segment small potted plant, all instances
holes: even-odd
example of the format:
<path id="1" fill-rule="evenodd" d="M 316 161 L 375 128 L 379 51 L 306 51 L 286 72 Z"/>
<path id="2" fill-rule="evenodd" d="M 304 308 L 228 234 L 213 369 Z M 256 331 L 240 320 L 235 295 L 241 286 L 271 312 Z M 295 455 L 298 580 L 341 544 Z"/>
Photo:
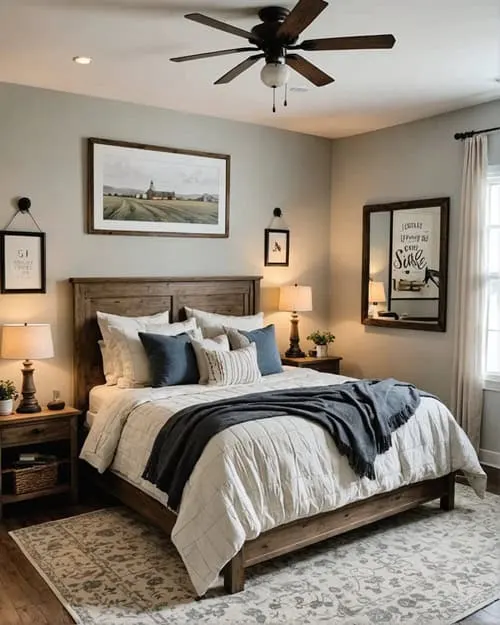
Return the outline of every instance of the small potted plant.
<path id="1" fill-rule="evenodd" d="M 17 398 L 18 394 L 14 384 L 11 380 L 0 380 L 0 415 L 4 416 L 12 414 L 13 410 L 13 401 Z"/>
<path id="2" fill-rule="evenodd" d="M 316 330 L 309 335 L 306 339 L 313 342 L 316 346 L 316 357 L 321 358 L 327 357 L 328 353 L 328 345 L 334 341 L 335 337 L 332 333 L 328 331 L 324 331 Z"/>

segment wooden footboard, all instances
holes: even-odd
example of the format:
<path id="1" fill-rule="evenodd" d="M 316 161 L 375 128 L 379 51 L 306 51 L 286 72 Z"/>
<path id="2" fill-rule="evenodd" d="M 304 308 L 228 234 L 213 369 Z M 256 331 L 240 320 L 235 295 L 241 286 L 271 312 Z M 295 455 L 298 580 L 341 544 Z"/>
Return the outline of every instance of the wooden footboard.
<path id="1" fill-rule="evenodd" d="M 234 593 L 244 590 L 245 569 L 259 563 L 302 548 L 415 507 L 423 503 L 440 498 L 440 507 L 444 510 L 452 510 L 454 505 L 455 474 L 451 473 L 439 478 L 419 482 L 345 506 L 330 512 L 299 520 L 273 529 L 261 535 L 257 539 L 247 542 L 237 555 L 228 564 L 224 570 L 224 586 L 227 592 Z"/>

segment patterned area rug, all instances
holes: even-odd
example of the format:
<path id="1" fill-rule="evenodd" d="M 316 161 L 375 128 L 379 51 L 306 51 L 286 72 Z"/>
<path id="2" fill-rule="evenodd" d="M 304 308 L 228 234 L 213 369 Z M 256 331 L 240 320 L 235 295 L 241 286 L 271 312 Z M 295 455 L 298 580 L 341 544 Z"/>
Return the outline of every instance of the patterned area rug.
<path id="1" fill-rule="evenodd" d="M 196 600 L 184 567 L 174 548 L 163 534 L 123 508 L 112 508 L 18 530 L 10 534 L 77 622 L 86 625 L 185 625 L 194 623 L 215 625 L 265 623 L 295 624 L 366 625 L 375 623 L 404 625 L 450 625 L 499 597 L 500 497 L 488 494 L 485 500 L 479 500 L 469 488 L 457 486 L 457 508 L 449 513 L 440 511 L 436 502 L 279 559 L 248 569 L 246 591 L 232 596 L 225 594 L 221 586 L 211 589 L 203 599 Z"/>

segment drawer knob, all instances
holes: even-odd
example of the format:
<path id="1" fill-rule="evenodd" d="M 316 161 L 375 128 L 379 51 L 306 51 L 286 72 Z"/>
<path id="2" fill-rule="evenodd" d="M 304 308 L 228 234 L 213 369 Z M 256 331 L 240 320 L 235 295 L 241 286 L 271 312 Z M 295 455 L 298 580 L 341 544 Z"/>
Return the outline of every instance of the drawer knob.
<path id="1" fill-rule="evenodd" d="M 38 428 L 33 428 L 32 433 L 35 434 L 40 434 L 45 430 L 42 428 L 40 428 L 36 427 Z"/>

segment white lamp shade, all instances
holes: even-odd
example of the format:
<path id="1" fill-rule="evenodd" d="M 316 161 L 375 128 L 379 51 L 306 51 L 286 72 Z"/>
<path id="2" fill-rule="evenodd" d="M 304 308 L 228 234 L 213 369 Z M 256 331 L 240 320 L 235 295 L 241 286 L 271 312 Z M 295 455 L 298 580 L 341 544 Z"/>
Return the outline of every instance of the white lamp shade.
<path id="1" fill-rule="evenodd" d="M 2 337 L 0 354 L 2 358 L 7 359 L 24 360 L 37 359 L 46 359 L 54 356 L 54 352 L 50 324 L 7 324 L 2 326 Z"/>
<path id="2" fill-rule="evenodd" d="M 312 291 L 310 286 L 301 286 L 296 284 L 289 286 L 284 286 L 280 288 L 279 305 L 279 310 L 291 312 L 297 312 L 312 311 Z"/>
<path id="3" fill-rule="evenodd" d="M 284 86 L 288 81 L 290 76 L 290 70 L 287 65 L 281 62 L 276 63 L 270 62 L 271 63 L 266 63 L 262 69 L 260 74 L 262 82 L 267 86 L 273 88 Z"/>
<path id="4" fill-rule="evenodd" d="M 386 302 L 384 283 L 382 282 L 369 281 L 369 303 L 377 303 Z"/>

